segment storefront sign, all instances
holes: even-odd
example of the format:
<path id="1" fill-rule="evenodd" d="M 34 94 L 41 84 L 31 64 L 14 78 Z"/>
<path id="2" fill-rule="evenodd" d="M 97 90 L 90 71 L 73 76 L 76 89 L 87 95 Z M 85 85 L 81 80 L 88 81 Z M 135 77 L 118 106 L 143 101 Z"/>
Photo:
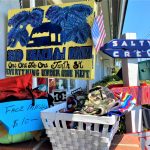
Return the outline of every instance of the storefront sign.
<path id="1" fill-rule="evenodd" d="M 117 40 L 113 40 L 105 44 L 101 49 L 104 53 L 114 58 L 150 58 L 150 40 L 131 40 L 115 39 Z"/>
<path id="2" fill-rule="evenodd" d="M 104 52 L 104 53 L 114 58 L 150 58 L 150 49 L 146 50 L 141 50 L 133 49 L 135 50 L 129 49 L 130 50 L 116 49 L 107 49 L 102 51 Z"/>
<path id="3" fill-rule="evenodd" d="M 24 100 L 18 101 L 4 102 L 0 104 L 0 121 L 8 128 L 9 132 L 9 134 L 18 134 L 24 132 L 34 131 L 44 129 L 40 115 L 40 111 L 44 110 L 48 108 L 48 104 L 47 99 L 37 99 L 35 100 L 35 104 L 36 105 L 32 106 L 32 100 Z"/>
<path id="4" fill-rule="evenodd" d="M 136 49 L 141 50 L 146 50 L 150 49 L 150 40 L 131 40 L 127 39 L 129 40 L 125 39 L 115 39 L 113 40 L 112 40 L 104 45 L 102 49 L 104 48 L 105 49 L 122 49 L 127 50 L 125 49 L 129 50 L 131 49 L 134 50 Z"/>
<path id="5" fill-rule="evenodd" d="M 91 33 L 91 27 L 93 23 L 94 17 L 94 2 L 82 2 L 78 3 L 70 3 L 61 5 L 49 6 L 45 6 L 31 9 L 25 9 L 13 10 L 9 11 L 8 18 L 8 35 L 7 52 L 6 75 L 9 76 L 13 76 L 25 74 L 30 73 L 37 77 L 64 78 L 68 78 L 89 79 L 93 79 L 94 65 L 94 53 L 92 44 Z"/>

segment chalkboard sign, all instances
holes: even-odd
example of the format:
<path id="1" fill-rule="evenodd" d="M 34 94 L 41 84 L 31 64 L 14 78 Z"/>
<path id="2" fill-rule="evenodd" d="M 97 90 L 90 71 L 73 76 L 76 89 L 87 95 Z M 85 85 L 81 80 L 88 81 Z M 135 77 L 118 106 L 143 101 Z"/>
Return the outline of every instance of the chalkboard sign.
<path id="1" fill-rule="evenodd" d="M 48 108 L 48 103 L 47 99 L 37 99 L 35 100 L 35 104 L 36 105 L 32 106 L 32 100 L 26 100 L 16 101 L 6 102 L 0 103 L 0 122 L 1 122 L 5 125 L 8 130 L 9 134 L 19 134 L 19 133 L 32 131 L 44 129 L 44 127 L 42 123 L 40 115 L 40 111 L 41 111 Z"/>

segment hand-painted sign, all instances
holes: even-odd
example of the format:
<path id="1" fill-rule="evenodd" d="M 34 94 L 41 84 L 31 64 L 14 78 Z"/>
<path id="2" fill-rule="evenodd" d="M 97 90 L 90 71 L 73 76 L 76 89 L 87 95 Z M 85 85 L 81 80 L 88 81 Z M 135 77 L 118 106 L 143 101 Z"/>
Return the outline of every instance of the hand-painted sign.
<path id="1" fill-rule="evenodd" d="M 31 131 L 40 130 L 44 128 L 42 122 L 40 115 L 40 111 L 41 111 L 48 108 L 48 104 L 47 99 L 37 99 L 35 100 L 35 104 L 36 105 L 32 106 L 32 100 L 26 100 L 16 101 L 6 102 L 0 103 L 0 120 L 6 127 L 9 131 L 9 134 L 18 134 L 23 132 L 27 132 Z"/>
<path id="2" fill-rule="evenodd" d="M 7 52 L 6 75 L 9 76 L 13 76 L 25 74 L 30 73 L 37 77 L 65 78 L 94 79 L 94 70 L 93 64 L 95 53 L 92 49 L 93 49 L 91 35 L 91 27 L 93 23 L 94 17 L 94 1 L 90 2 L 69 3 L 58 6 L 44 6 L 39 8 L 35 8 L 14 10 L 9 11 L 8 18 L 8 35 Z"/>
<path id="3" fill-rule="evenodd" d="M 101 49 L 104 53 L 114 58 L 150 58 L 150 40 L 129 40 L 117 39 L 119 40 L 115 39 L 117 40 L 113 40 L 105 44 Z"/>

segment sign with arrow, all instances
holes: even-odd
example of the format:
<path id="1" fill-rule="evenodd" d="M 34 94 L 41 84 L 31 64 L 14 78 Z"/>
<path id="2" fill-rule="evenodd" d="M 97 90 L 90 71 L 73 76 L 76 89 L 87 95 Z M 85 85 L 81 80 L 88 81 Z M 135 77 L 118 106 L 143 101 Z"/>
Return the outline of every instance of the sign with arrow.
<path id="1" fill-rule="evenodd" d="M 148 50 L 130 50 L 116 49 L 107 49 L 102 51 L 104 52 L 104 53 L 114 58 L 150 58 L 150 49 Z"/>
<path id="2" fill-rule="evenodd" d="M 101 48 L 102 51 L 106 54 L 114 58 L 150 58 L 150 40 L 129 40 L 119 39 L 115 39 L 107 43 L 102 47 Z"/>

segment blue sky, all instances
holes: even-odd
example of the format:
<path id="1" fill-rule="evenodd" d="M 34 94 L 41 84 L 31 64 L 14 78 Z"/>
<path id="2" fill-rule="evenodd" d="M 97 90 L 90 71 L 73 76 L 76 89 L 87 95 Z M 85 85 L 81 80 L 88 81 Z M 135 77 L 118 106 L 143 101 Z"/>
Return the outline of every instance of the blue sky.
<path id="1" fill-rule="evenodd" d="M 129 32 L 133 32 L 137 34 L 137 39 L 150 39 L 150 0 L 129 0 L 127 9 L 126 16 L 124 24 L 123 32 L 122 32 L 123 34 Z"/>

